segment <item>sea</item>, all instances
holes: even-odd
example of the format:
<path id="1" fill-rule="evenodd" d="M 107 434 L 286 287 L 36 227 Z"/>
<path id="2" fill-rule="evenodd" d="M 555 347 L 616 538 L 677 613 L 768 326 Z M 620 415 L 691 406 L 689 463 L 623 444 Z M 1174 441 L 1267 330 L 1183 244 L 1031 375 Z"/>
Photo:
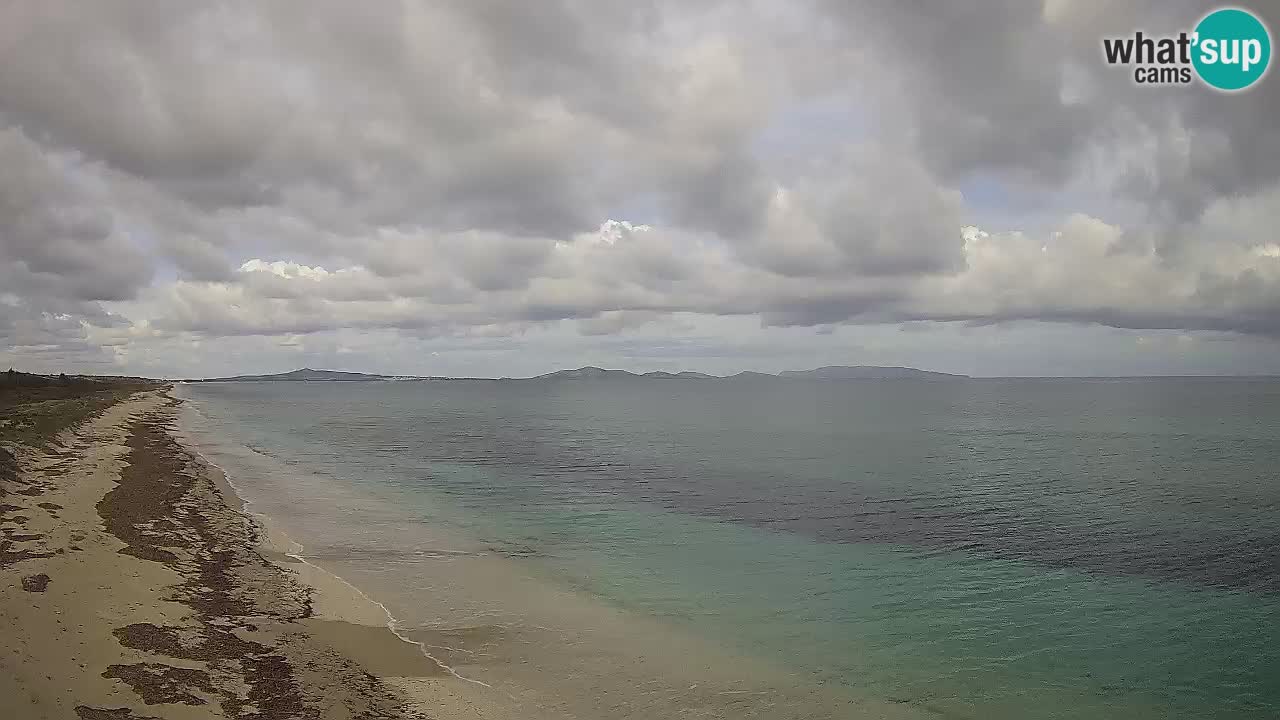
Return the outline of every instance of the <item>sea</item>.
<path id="1" fill-rule="evenodd" d="M 541 718 L 1280 718 L 1280 379 L 1138 379 L 809 380 L 626 380 L 205 383 L 180 385 L 182 430 L 257 512 L 286 532 L 302 557 L 349 582 L 388 609 L 394 629 L 462 677 Z"/>

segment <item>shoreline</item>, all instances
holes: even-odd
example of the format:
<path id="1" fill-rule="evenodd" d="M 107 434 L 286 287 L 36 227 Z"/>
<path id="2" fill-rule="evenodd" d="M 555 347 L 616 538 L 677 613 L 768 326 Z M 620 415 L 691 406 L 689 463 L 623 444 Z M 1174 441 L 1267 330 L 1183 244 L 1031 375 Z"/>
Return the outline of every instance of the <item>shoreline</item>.
<path id="1" fill-rule="evenodd" d="M 834 689 L 791 687 L 792 673 L 723 650 L 649 619 L 540 582 L 509 557 L 480 555 L 424 570 L 448 587 L 419 589 L 411 601 L 446 607 L 452 591 L 486 602 L 513 600 L 502 612 L 528 613 L 516 625 L 472 618 L 398 632 L 396 612 L 341 575 L 307 558 L 306 548 L 236 488 L 230 475 L 206 455 L 178 418 L 183 401 L 167 388 L 135 393 L 62 434 L 48 448 L 18 446 L 21 482 L 32 491 L 0 513 L 6 563 L 15 568 L 0 586 L 0 717 L 135 720 L 199 718 L 478 718 L 490 720 L 614 717 L 829 717 L 908 718 L 918 714 L 904 705 L 845 696 Z M 57 508 L 37 523 L 38 501 Z M 17 518 L 28 525 L 13 533 L 2 522 Z M 404 607 L 406 587 L 390 599 Z M 440 647 L 447 661 L 429 651 Z"/>
<path id="2" fill-rule="evenodd" d="M 37 442 L 0 434 L 5 463 L 0 474 L 0 651 L 0 717 L 99 720 L 250 718 L 257 720 L 378 718 L 387 720 L 466 717 L 487 720 L 548 720 L 556 717 L 480 680 L 465 677 L 431 654 L 425 644 L 399 633 L 391 610 L 351 582 L 306 557 L 305 549 L 251 503 L 179 427 L 182 402 L 171 386 L 124 391 Z M 37 420 L 47 408 L 30 404 L 23 411 Z"/>
<path id="3" fill-rule="evenodd" d="M 840 685 L 809 681 L 804 672 L 658 617 L 639 613 L 541 575 L 530 560 L 492 551 L 491 540 L 458 535 L 413 513 L 402 515 L 376 497 L 359 495 L 342 483 L 324 483 L 316 489 L 294 474 L 294 461 L 220 426 L 228 418 L 204 416 L 199 396 L 183 410 L 189 440 L 235 485 L 236 476 L 246 478 L 246 491 L 237 493 L 251 513 L 304 549 L 293 553 L 289 541 L 276 546 L 307 561 L 290 566 L 296 570 L 312 567 L 370 599 L 401 624 L 393 630 L 454 671 L 452 700 L 461 692 L 460 716 L 540 718 L 653 717 L 912 718 L 929 716 L 904 702 L 864 695 Z M 386 528 L 374 544 L 401 549 L 407 566 L 384 576 L 345 556 L 349 541 L 358 550 L 367 540 L 329 535 L 331 523 L 355 528 L 340 517 L 348 512 Z M 393 682 L 439 710 L 442 682 Z M 320 546 L 314 562 L 307 556 L 312 541 Z M 442 547 L 469 549 L 444 553 Z"/>
<path id="4" fill-rule="evenodd" d="M 229 472 L 202 453 L 193 439 L 186 437 L 175 437 L 176 441 L 204 467 L 204 471 L 219 489 L 223 498 L 231 509 L 246 516 L 259 530 L 258 551 L 268 561 L 283 564 L 282 568 L 299 574 L 299 581 L 311 589 L 313 605 L 322 603 L 330 608 L 323 615 L 347 622 L 367 625 L 368 616 L 356 604 L 376 607 L 382 618 L 382 625 L 406 645 L 411 646 L 446 673 L 459 680 L 492 689 L 492 685 L 459 674 L 451 667 L 430 653 L 424 643 L 407 637 L 396 628 L 398 620 L 386 606 L 368 595 L 364 590 L 340 575 L 308 559 L 306 555 L 306 546 L 291 536 L 271 517 L 253 509 L 254 502 L 247 498 L 244 490 L 236 485 Z M 303 565 L 310 571 L 305 580 L 292 565 Z M 338 595 L 349 595 L 345 599 Z"/>
<path id="5" fill-rule="evenodd" d="M 604 571 L 596 584 L 575 583 L 572 571 L 615 568 L 583 562 L 572 550 L 597 551 L 588 532 L 561 546 L 538 525 L 503 524 L 504 504 L 477 502 L 461 513 L 436 491 L 450 486 L 452 465 L 433 466 L 431 455 L 401 457 L 399 445 L 373 433 L 347 438 L 342 424 L 309 435 L 308 418 L 331 415 L 265 400 L 290 412 L 254 415 L 263 405 L 235 405 L 152 386 L 85 418 L 95 404 L 82 397 L 21 401 L 0 417 L 0 717 L 147 720 L 170 718 L 560 718 L 890 718 L 954 716 L 1025 716 L 1017 692 L 1045 705 L 1099 716 L 1156 717 L 1201 706 L 1167 700 L 1148 676 L 1084 678 L 1031 665 L 1025 675 L 982 675 L 942 654 L 915 664 L 866 653 L 856 675 L 833 652 L 802 665 L 734 642 L 732 617 L 709 612 L 679 616 L 647 612 L 646 597 L 683 598 L 689 571 L 766 559 L 796 570 L 773 578 L 807 577 L 928 578 L 919 603 L 893 605 L 883 617 L 843 604 L 874 640 L 878 618 L 918 617 L 963 628 L 998 627 L 1004 617 L 1050 634 L 1032 650 L 1094 646 L 1138 658 L 1177 659 L 1180 647 L 1149 656 L 1134 640 L 1180 633 L 1183 618 L 1201 623 L 1194 638 L 1221 637 L 1268 660 L 1262 638 L 1270 608 L 1245 594 L 1059 571 L 1046 575 L 1020 563 L 918 561 L 898 567 L 890 557 L 792 538 L 785 544 L 752 528 L 711 526 L 696 519 L 619 511 L 586 519 L 622 539 L 654 537 L 682 554 L 674 561 L 638 548 L 643 582 L 661 582 L 631 605 L 628 585 Z M 976 614 L 933 614 L 934 588 L 977 582 L 991 603 Z M 927 675 L 927 692 L 884 693 L 884 685 L 841 683 L 841 677 L 874 678 L 877 672 Z M 1093 632 L 1089 614 L 1104 606 L 1119 619 Z M 1002 588 L 1016 588 L 1030 600 L 1007 611 Z M 1266 665 L 1237 675 L 1263 688 Z M 503 552 L 513 538 L 529 539 L 522 553 Z M 800 609 L 783 595 L 765 609 Z M 961 706 L 987 687 L 999 693 Z M 14 406 L 12 396 L 0 396 L 0 412 Z M 54 437 L 39 434 L 45 425 L 63 429 Z M 797 633 L 801 647 L 824 648 Z"/>
<path id="6" fill-rule="evenodd" d="M 410 697 L 398 679 L 447 678 L 440 666 L 394 633 L 384 620 L 374 625 L 354 600 L 374 603 L 348 583 L 345 598 L 336 575 L 326 583 L 317 565 L 309 579 L 289 562 L 271 561 L 267 528 L 234 503 L 244 500 L 175 435 L 177 400 L 160 388 L 131 394 L 41 446 L 5 442 L 17 460 L 17 472 L 3 484 L 4 581 L 0 586 L 0 714 L 6 717 L 112 719 L 235 717 L 272 718 L 418 718 L 433 710 Z"/>
<path id="7" fill-rule="evenodd" d="M 374 628 L 385 632 L 402 651 L 409 650 L 439 670 L 435 673 L 376 672 L 382 667 L 371 668 L 380 679 L 396 690 L 405 701 L 409 712 L 405 717 L 418 717 L 415 713 L 423 713 L 432 718 L 470 717 L 486 720 L 554 720 L 564 716 L 530 706 L 508 692 L 482 680 L 466 676 L 432 653 L 428 643 L 408 636 L 395 626 L 401 621 L 386 605 L 370 596 L 364 589 L 341 575 L 309 558 L 304 544 L 288 533 L 277 519 L 257 509 L 248 492 L 236 484 L 233 473 L 213 460 L 201 447 L 200 440 L 175 412 L 172 438 L 203 467 L 205 475 L 219 488 L 222 500 L 230 510 L 242 516 L 259 530 L 255 551 L 293 576 L 310 591 L 316 621 L 330 621 Z M 376 666 L 366 649 L 345 644 L 340 648 L 349 655 Z M 176 386 L 166 391 L 177 407 L 199 413 L 186 398 L 178 396 Z M 255 454 L 263 451 L 250 447 Z"/>

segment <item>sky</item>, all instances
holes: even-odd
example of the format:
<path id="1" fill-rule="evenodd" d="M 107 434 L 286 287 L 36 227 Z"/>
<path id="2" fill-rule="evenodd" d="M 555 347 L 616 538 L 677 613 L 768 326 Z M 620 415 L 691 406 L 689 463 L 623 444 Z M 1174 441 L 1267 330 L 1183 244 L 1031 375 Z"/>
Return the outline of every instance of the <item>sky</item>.
<path id="1" fill-rule="evenodd" d="M 866 0 L 599 0 L 379 2 L 336 0 L 194 3 L 44 1 L 0 4 L 0 364 L 27 370 L 190 377 L 322 368 L 415 375 L 522 376 L 586 364 L 635 370 L 772 371 L 836 364 L 899 365 L 979 375 L 1280 374 L 1280 81 L 1273 72 L 1248 91 L 1226 95 L 1202 85 L 1138 87 L 1129 72 L 1102 62 L 1101 38 L 1189 29 L 1215 4 L 1174 0 L 996 0 L 955 3 Z M 1280 29 L 1280 5 L 1238 3 Z"/>

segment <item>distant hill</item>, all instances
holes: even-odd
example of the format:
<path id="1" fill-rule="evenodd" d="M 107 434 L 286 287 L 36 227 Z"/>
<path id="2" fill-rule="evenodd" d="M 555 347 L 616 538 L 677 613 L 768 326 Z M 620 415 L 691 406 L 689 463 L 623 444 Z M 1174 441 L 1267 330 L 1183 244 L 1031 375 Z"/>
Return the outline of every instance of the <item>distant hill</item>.
<path id="1" fill-rule="evenodd" d="M 816 379 L 962 379 L 969 376 L 921 370 L 915 368 L 871 366 L 826 366 L 806 371 L 785 371 L 778 373 L 779 377 L 788 378 Z"/>
<path id="2" fill-rule="evenodd" d="M 651 371 L 638 376 L 643 378 L 683 380 L 688 379 L 712 379 L 715 377 L 704 373 L 689 371 L 674 373 L 663 371 Z"/>
<path id="3" fill-rule="evenodd" d="M 775 374 L 746 371 L 727 377 L 722 377 L 689 371 L 675 373 L 666 371 L 655 371 L 639 374 L 623 370 L 613 370 L 588 366 L 580 368 L 553 372 L 528 379 L 535 380 L 588 379 L 709 380 L 721 380 L 725 379 L 742 380 L 815 379 L 830 380 L 857 379 L 962 379 L 968 376 L 929 371 L 903 367 L 857 366 L 829 366 L 803 371 L 785 371 Z"/>
<path id="4" fill-rule="evenodd" d="M 581 368 L 561 370 L 537 376 L 529 379 L 538 380 L 584 379 L 607 379 L 638 378 L 642 376 L 623 370 L 612 370 L 591 366 L 586 366 Z"/>
<path id="5" fill-rule="evenodd" d="M 653 371 L 640 374 L 624 370 L 606 369 L 594 366 L 560 370 L 533 377 L 514 379 L 533 381 L 568 380 L 737 380 L 776 381 L 780 379 L 810 379 L 833 380 L 856 379 L 961 379 L 967 376 L 920 370 L 916 368 L 864 366 L 829 366 L 803 371 L 785 371 L 775 374 L 746 371 L 727 377 L 721 377 L 693 371 L 672 372 L 666 371 Z M 305 368 L 288 372 L 264 375 L 244 375 L 187 381 L 192 382 L 358 382 L 404 380 L 430 380 L 441 381 L 483 378 L 464 378 L 393 376 Z"/>
<path id="6" fill-rule="evenodd" d="M 586 366 L 581 368 L 562 370 L 528 378 L 532 380 L 591 379 L 634 379 L 667 380 L 718 379 L 714 376 L 703 373 L 688 371 L 675 373 L 664 371 L 653 371 L 639 374 L 624 370 L 605 369 L 593 366 Z"/>
<path id="7" fill-rule="evenodd" d="M 260 375 L 244 375 L 229 377 L 195 380 L 191 382 L 254 382 L 277 381 L 325 381 L 329 382 L 380 381 L 392 379 L 388 376 L 349 372 L 304 368 L 297 370 L 276 374 Z"/>
<path id="8" fill-rule="evenodd" d="M 743 371 L 723 379 L 748 380 L 775 380 L 780 379 L 778 375 L 771 374 L 752 371 Z"/>

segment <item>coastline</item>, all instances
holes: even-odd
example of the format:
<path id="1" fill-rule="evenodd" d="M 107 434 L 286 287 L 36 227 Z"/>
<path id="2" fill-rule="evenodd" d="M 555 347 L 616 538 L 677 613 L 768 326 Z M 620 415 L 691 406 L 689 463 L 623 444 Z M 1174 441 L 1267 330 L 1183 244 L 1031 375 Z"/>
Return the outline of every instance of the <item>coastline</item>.
<path id="1" fill-rule="evenodd" d="M 479 555 L 453 578 L 455 588 L 487 599 L 510 594 L 546 624 L 481 629 L 508 634 L 480 658 L 454 641 L 475 628 L 455 625 L 399 633 L 391 610 L 336 573 L 307 559 L 306 550 L 251 504 L 178 424 L 181 401 L 168 388 L 136 392 L 62 434 L 46 447 L 6 444 L 19 455 L 17 484 L 7 481 L 0 526 L 4 531 L 4 583 L 0 585 L 0 717 L 150 720 L 157 718 L 483 718 L 487 720 L 666 716 L 673 712 L 689 717 L 917 717 L 902 704 L 847 698 L 816 687 L 812 702 L 783 711 L 779 684 L 789 681 L 776 670 L 673 632 L 659 623 L 533 581 L 509 558 Z M 602 670 L 609 679 L 605 687 L 590 679 Z M 415 596 L 419 602 L 438 602 L 432 594 Z"/>
<path id="2" fill-rule="evenodd" d="M 195 439 L 176 427 L 173 432 L 174 439 L 201 467 L 200 471 L 217 487 L 221 497 L 231 510 L 244 516 L 257 530 L 257 553 L 293 575 L 310 593 L 311 616 L 301 621 L 382 679 L 401 690 L 412 708 L 425 712 L 427 708 L 465 710 L 468 715 L 498 719 L 513 716 L 516 708 L 494 708 L 493 699 L 469 696 L 466 688 L 443 688 L 440 682 L 428 683 L 422 678 L 450 679 L 492 690 L 492 686 L 480 680 L 463 676 L 430 652 L 425 643 L 402 634 L 396 627 L 398 620 L 386 606 L 346 579 L 308 559 L 305 546 L 292 537 L 271 517 L 255 510 L 245 491 L 236 485 L 231 474 L 202 453 Z M 396 672 L 404 666 L 387 666 L 386 656 L 410 658 L 409 667 L 421 670 L 421 660 L 405 654 L 411 650 L 435 666 L 435 672 Z M 401 646 L 395 648 L 391 640 L 378 632 L 361 631 L 352 635 L 349 626 L 387 630 Z M 518 717 L 528 717 L 527 709 Z"/>
<path id="3" fill-rule="evenodd" d="M 18 465 L 3 487 L 3 581 L 0 585 L 0 716 L 28 718 L 267 718 L 423 718 L 427 709 L 403 688 L 449 675 L 437 664 L 395 634 L 355 587 L 271 549 L 267 533 L 236 505 L 240 498 L 173 435 L 176 399 L 155 388 L 128 396 L 41 447 L 6 442 Z"/>
<path id="4" fill-rule="evenodd" d="M 0 487 L 0 717 L 99 720 L 155 720 L 159 718 L 318 718 L 481 718 L 488 720 L 556 718 L 478 680 L 464 677 L 430 654 L 421 642 L 399 635 L 391 612 L 347 580 L 307 560 L 304 549 L 246 501 L 223 470 L 205 458 L 179 428 L 178 409 L 182 403 L 170 386 L 123 392 L 39 442 L 0 435 L 6 461 Z M 47 409 L 33 404 L 24 410 L 34 418 Z"/>
<path id="5" fill-rule="evenodd" d="M 539 562 L 523 554 L 509 555 L 496 547 L 492 536 L 471 534 L 441 517 L 427 519 L 412 506 L 354 491 L 347 483 L 330 481 L 325 470 L 288 453 L 306 453 L 306 448 L 262 447 L 252 432 L 240 433 L 232 416 L 210 413 L 204 397 L 188 395 L 180 388 L 175 392 L 189 401 L 182 412 L 184 439 L 224 472 L 236 495 L 248 502 L 243 511 L 259 518 L 275 541 L 273 556 L 301 574 L 304 582 L 339 586 L 345 608 L 364 607 L 366 622 L 385 625 L 390 614 L 398 625 L 395 631 L 454 672 L 447 678 L 383 678 L 439 717 L 531 718 L 664 717 L 715 718 L 917 718 L 930 714 L 898 700 L 873 697 L 838 685 L 811 681 L 802 671 L 744 651 L 711 635 L 640 612 L 544 573 Z M 379 554 L 366 563 L 362 556 L 368 548 Z"/>
<path id="6" fill-rule="evenodd" d="M 346 414 L 307 402 L 319 393 L 236 403 L 175 388 L 85 390 L 59 382 L 57 396 L 0 392 L 0 693 L 0 717 L 158 718 L 213 717 L 651 718 L 1050 717 L 1196 717 L 1217 712 L 1248 717 L 1268 699 L 1266 631 L 1275 603 L 1237 591 L 1037 568 L 1024 563 L 935 558 L 898 565 L 902 558 L 683 516 L 616 509 L 604 514 L 552 514 L 544 525 L 505 524 L 509 506 L 473 491 L 471 504 L 454 508 L 444 491 L 472 468 L 439 463 L 429 454 L 403 456 L 398 411 L 368 433 L 356 432 L 367 407 Z M 853 633 L 831 633 L 848 655 L 826 654 L 814 635 L 790 635 L 795 647 L 814 652 L 807 664 L 769 655 L 778 645 L 751 646 L 734 634 L 756 610 L 776 610 L 783 631 L 796 611 L 820 617 L 806 578 L 859 580 L 851 593 L 832 583 L 833 597 L 856 624 Z M 1015 658 L 1024 674 L 979 674 L 951 649 L 904 654 L 898 662 L 854 634 L 947 642 L 952 636 L 896 624 L 920 622 L 980 632 L 979 641 L 1037 627 L 1037 638 L 984 658 Z M 1238 672 L 1244 690 L 1203 699 L 1162 695 L 1166 680 L 1139 669 L 1146 659 L 1208 658 L 1189 670 L 1227 668 L 1241 649 L 1264 663 Z M 732 585 L 691 582 L 722 565 L 810 590 L 762 596 L 759 606 Z M 650 537 L 658 542 L 623 557 L 625 576 L 574 551 L 606 553 Z M 703 599 L 708 612 L 662 614 L 648 598 Z M 565 516 L 595 524 L 566 544 L 544 531 Z M 925 679 L 900 694 L 875 678 Z M 1187 671 L 1185 688 L 1215 689 L 1212 678 Z M 453 439 L 439 434 L 421 441 L 446 450 Z M 1259 439 L 1265 431 L 1252 429 L 1229 438 Z M 131 397 L 115 406 L 103 399 L 112 394 Z M 1071 675 L 1072 665 L 1100 675 Z M 1123 667 L 1094 659 L 1126 658 Z"/>

